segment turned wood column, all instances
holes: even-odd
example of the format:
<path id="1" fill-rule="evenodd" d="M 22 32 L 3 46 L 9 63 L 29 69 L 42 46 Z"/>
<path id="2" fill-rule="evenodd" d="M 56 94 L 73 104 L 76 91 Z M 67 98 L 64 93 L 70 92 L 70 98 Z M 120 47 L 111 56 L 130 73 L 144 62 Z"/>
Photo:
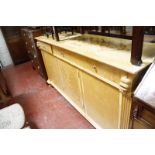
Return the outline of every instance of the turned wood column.
<path id="1" fill-rule="evenodd" d="M 141 65 L 142 61 L 141 59 L 142 55 L 143 44 L 144 34 L 144 27 L 142 26 L 134 26 L 133 28 L 132 43 L 131 56 L 131 60 L 130 60 L 132 64 L 140 66 L 138 65 Z"/>

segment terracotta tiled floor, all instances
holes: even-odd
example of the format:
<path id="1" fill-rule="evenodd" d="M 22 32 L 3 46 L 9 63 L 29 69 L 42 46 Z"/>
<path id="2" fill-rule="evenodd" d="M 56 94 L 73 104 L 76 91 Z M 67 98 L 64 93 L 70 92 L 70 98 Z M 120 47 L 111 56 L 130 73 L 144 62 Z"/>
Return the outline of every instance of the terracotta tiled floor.
<path id="1" fill-rule="evenodd" d="M 54 128 L 79 129 L 83 128 L 86 129 L 90 129 L 94 128 L 87 120 L 68 103 L 55 89 L 47 85 L 45 80 L 40 77 L 37 72 L 32 69 L 31 63 L 28 62 L 21 65 L 19 65 L 15 67 L 10 67 L 4 70 L 4 76 L 5 76 L 7 80 L 8 86 L 13 97 L 13 98 L 10 102 L 10 104 L 17 102 L 21 104 L 25 112 L 26 117 L 28 121 L 35 125 L 38 128 Z"/>

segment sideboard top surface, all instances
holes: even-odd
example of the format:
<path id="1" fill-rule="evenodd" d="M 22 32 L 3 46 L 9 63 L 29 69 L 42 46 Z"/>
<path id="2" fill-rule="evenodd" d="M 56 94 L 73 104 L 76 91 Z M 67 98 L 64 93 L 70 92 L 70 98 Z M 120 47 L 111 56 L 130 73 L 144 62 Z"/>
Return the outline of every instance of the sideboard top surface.
<path id="1" fill-rule="evenodd" d="M 62 40 L 58 42 L 52 39 L 52 37 L 47 38 L 46 36 L 42 36 L 35 38 L 39 41 L 52 45 L 57 46 L 70 51 L 71 52 L 75 53 L 106 64 L 117 68 L 125 71 L 132 74 L 136 74 L 151 63 L 152 63 L 155 55 L 155 43 L 146 43 L 145 41 L 143 48 L 143 53 L 142 60 L 143 62 L 141 66 L 136 66 L 131 64 L 130 60 L 131 50 L 131 46 L 132 42 L 133 41 L 124 39 L 116 38 L 101 36 L 85 34 L 85 35 L 76 34 L 74 35 L 76 36 L 63 39 Z"/>

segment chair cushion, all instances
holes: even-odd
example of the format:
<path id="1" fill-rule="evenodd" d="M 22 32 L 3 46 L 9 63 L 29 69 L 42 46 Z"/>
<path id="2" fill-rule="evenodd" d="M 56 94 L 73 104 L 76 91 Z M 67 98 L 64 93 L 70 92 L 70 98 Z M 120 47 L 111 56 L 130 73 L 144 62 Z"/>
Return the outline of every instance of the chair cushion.
<path id="1" fill-rule="evenodd" d="M 23 109 L 20 104 L 16 103 L 12 105 L 7 107 L 0 110 L 0 129 L 19 129 L 23 127 L 25 122 L 25 115 Z"/>

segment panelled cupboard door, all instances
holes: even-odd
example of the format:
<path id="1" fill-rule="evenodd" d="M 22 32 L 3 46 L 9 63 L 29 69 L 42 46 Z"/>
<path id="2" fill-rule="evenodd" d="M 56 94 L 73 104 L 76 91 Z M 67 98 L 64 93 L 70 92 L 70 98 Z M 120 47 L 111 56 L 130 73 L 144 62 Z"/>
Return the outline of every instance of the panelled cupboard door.
<path id="1" fill-rule="evenodd" d="M 62 90 L 63 88 L 62 81 L 61 77 L 60 70 L 58 63 L 58 61 L 55 57 L 48 53 L 44 51 L 41 51 L 43 59 L 47 73 L 48 77 L 48 80 L 52 81 L 52 83 L 54 83 L 58 88 Z"/>
<path id="2" fill-rule="evenodd" d="M 80 83 L 80 78 L 78 69 L 74 67 L 63 61 L 59 60 L 58 59 L 60 68 L 63 81 L 64 91 L 64 92 L 77 106 L 81 109 L 83 109 L 82 96 L 81 84 Z"/>
<path id="3" fill-rule="evenodd" d="M 84 96 L 83 94 L 84 99 L 84 103 L 86 112 L 88 116 L 94 120 L 100 127 L 105 128 L 118 128 L 119 107 L 119 91 L 109 85 L 83 72 L 81 72 L 81 76 L 83 88 Z"/>

